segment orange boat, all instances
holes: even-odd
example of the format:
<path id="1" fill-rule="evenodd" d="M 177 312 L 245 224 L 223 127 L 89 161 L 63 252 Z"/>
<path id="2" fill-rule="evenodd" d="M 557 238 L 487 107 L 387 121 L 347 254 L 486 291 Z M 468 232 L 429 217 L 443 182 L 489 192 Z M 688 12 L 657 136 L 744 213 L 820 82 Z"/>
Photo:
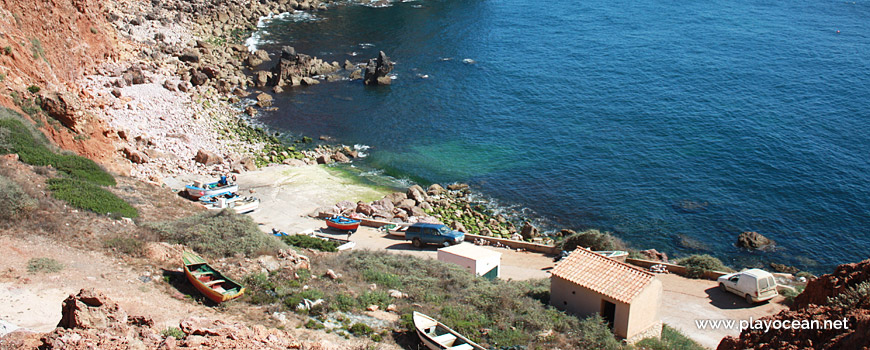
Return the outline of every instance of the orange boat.
<path id="1" fill-rule="evenodd" d="M 191 252 L 183 251 L 183 261 L 185 274 L 194 287 L 209 299 L 217 303 L 219 303 L 239 297 L 244 293 L 245 289 L 242 285 L 225 276 L 213 268 L 201 257 Z"/>

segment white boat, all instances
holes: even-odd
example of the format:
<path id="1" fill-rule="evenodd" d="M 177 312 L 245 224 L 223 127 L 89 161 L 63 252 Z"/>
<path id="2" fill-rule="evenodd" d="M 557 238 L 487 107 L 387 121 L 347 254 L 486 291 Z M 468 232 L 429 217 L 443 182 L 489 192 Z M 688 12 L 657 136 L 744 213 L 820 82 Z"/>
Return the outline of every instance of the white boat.
<path id="1" fill-rule="evenodd" d="M 189 197 L 195 200 L 205 196 L 215 196 L 226 193 L 233 193 L 239 190 L 239 185 L 231 182 L 226 176 L 222 176 L 217 182 L 208 183 L 204 183 L 200 181 L 194 181 L 193 185 L 186 185 L 185 189 Z M 233 176 L 233 181 L 235 181 L 235 176 Z"/>
<path id="2" fill-rule="evenodd" d="M 241 197 L 234 193 L 228 193 L 226 194 L 220 194 L 216 196 L 208 196 L 200 197 L 200 202 L 207 208 L 211 210 L 222 210 L 227 208 L 231 209 L 240 214 L 245 214 L 250 213 L 259 208 L 260 200 L 255 197 Z"/>
<path id="3" fill-rule="evenodd" d="M 423 343 L 431 350 L 486 350 L 485 348 L 464 337 L 460 334 L 427 315 L 415 311 L 413 314 L 413 320 L 418 335 Z"/>

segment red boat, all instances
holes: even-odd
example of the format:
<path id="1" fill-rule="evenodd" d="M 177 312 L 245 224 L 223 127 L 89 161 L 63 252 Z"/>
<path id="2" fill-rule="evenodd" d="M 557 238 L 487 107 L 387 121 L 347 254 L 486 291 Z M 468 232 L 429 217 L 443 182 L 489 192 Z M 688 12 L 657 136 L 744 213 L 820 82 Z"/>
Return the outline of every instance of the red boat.
<path id="1" fill-rule="evenodd" d="M 334 228 L 340 230 L 353 232 L 357 230 L 361 222 L 360 220 L 350 218 L 343 216 L 337 216 L 325 220 L 328 227 Z"/>

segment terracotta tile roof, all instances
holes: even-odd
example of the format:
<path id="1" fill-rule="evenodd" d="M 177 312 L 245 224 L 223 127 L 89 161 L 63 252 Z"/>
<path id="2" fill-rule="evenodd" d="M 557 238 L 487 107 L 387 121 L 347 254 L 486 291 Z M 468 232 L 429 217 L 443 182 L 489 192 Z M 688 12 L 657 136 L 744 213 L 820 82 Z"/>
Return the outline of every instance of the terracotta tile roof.
<path id="1" fill-rule="evenodd" d="M 654 274 L 621 262 L 610 259 L 584 248 L 577 248 L 570 255 L 559 262 L 552 271 L 552 275 L 566 280 L 621 302 L 629 303 L 635 297 L 655 278 Z"/>

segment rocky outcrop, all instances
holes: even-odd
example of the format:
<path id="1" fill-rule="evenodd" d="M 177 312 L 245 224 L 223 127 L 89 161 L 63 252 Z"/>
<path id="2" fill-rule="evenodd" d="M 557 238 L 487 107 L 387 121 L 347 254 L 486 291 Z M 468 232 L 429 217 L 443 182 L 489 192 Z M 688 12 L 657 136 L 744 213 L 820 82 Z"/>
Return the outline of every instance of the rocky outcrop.
<path id="1" fill-rule="evenodd" d="M 523 238 L 525 240 L 529 240 L 533 238 L 541 236 L 538 230 L 538 229 L 529 222 L 525 222 L 521 230 L 520 234 Z"/>
<path id="2" fill-rule="evenodd" d="M 78 98 L 71 94 L 63 92 L 50 92 L 40 96 L 40 106 L 49 116 L 58 121 L 66 127 L 72 130 L 76 130 L 80 119 L 75 113 L 81 109 L 81 104 Z"/>
<path id="3" fill-rule="evenodd" d="M 389 75 L 393 68 L 393 64 L 382 50 L 380 51 L 378 57 L 369 60 L 365 68 L 364 79 L 364 85 L 391 85 L 391 79 Z"/>
<path id="4" fill-rule="evenodd" d="M 870 303 L 865 295 L 854 300 L 850 305 L 828 304 L 828 298 L 837 296 L 850 288 L 870 280 L 870 259 L 860 263 L 841 265 L 837 267 L 834 273 L 821 276 L 809 282 L 804 292 L 797 296 L 790 310 L 784 310 L 777 314 L 756 320 L 755 327 L 743 330 L 739 337 L 726 337 L 719 343 L 718 350 L 755 349 L 868 349 L 870 342 Z M 766 329 L 763 324 L 792 324 L 796 321 L 803 325 L 818 322 L 823 326 L 825 321 L 834 322 L 823 328 L 819 326 L 814 328 L 800 327 L 773 327 Z"/>
<path id="5" fill-rule="evenodd" d="M 738 237 L 737 246 L 748 249 L 753 250 L 765 249 L 773 246 L 775 243 L 774 241 L 762 235 L 757 232 L 751 231 L 741 233 Z"/>
<path id="6" fill-rule="evenodd" d="M 337 71 L 341 68 L 337 63 L 333 65 L 325 62 L 318 58 L 303 54 L 297 53 L 293 47 L 285 46 L 282 49 L 280 58 L 277 64 L 271 70 L 272 76 L 269 85 L 278 86 L 298 86 L 303 84 L 308 85 L 313 85 L 320 82 L 310 77 L 327 74 Z"/>
<path id="7" fill-rule="evenodd" d="M 219 164 L 223 162 L 222 157 L 212 152 L 206 150 L 200 149 L 197 153 L 194 159 L 197 162 L 203 164 L 207 166 L 210 165 Z"/>
<path id="8" fill-rule="evenodd" d="M 870 260 L 866 260 L 858 263 L 839 265 L 833 273 L 824 275 L 809 281 L 804 291 L 796 297 L 792 306 L 793 310 L 804 308 L 810 305 L 826 305 L 828 298 L 838 295 L 849 288 L 853 287 L 865 281 L 870 281 Z"/>
<path id="9" fill-rule="evenodd" d="M 62 312 L 62 318 L 57 327 L 72 329 L 79 328 L 87 329 L 92 328 L 105 328 L 114 323 L 127 323 L 128 319 L 128 315 L 115 303 L 107 298 L 103 293 L 90 289 L 81 289 L 77 295 L 71 295 L 63 301 Z"/>

